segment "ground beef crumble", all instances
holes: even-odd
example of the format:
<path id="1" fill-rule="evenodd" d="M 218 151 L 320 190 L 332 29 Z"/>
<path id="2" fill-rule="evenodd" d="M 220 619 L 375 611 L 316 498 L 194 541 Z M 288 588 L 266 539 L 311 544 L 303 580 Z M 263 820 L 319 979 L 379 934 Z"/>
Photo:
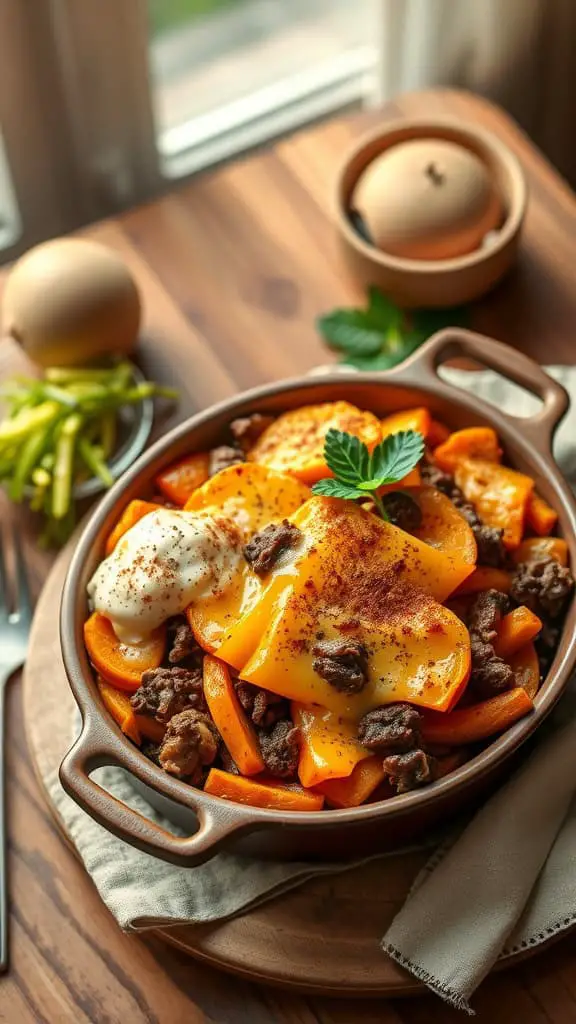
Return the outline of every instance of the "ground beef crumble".
<path id="1" fill-rule="evenodd" d="M 200 669 L 189 669 L 180 667 L 154 669 L 144 672 L 138 690 L 129 698 L 135 713 L 154 718 L 163 724 L 168 722 L 173 716 L 190 708 L 201 709 L 205 708 L 202 680 L 202 673 Z"/>
<path id="2" fill-rule="evenodd" d="M 150 740 L 144 739 L 141 744 L 140 751 L 149 759 L 158 766 L 160 766 L 159 756 L 160 750 L 160 745 Z"/>
<path id="3" fill-rule="evenodd" d="M 259 735 L 260 747 L 263 759 L 267 769 L 273 776 L 284 779 L 292 779 L 296 777 L 299 757 L 299 730 L 290 719 L 284 719 L 276 722 L 270 731 L 260 730 Z"/>
<path id="4" fill-rule="evenodd" d="M 219 736 L 214 724 L 208 715 L 194 709 L 188 709 L 174 716 L 170 721 L 163 741 L 160 747 L 159 760 L 161 767 L 166 771 L 180 778 L 189 779 L 193 784 L 200 780 L 204 766 L 212 764 L 218 752 Z"/>
<path id="5" fill-rule="evenodd" d="M 388 780 L 398 794 L 405 793 L 434 781 L 436 764 L 435 758 L 418 748 L 404 753 L 393 754 L 383 759 L 383 768 Z"/>
<path id="6" fill-rule="evenodd" d="M 401 491 L 394 491 L 389 493 L 382 498 L 382 502 L 389 520 L 392 524 L 405 531 L 410 533 L 416 531 L 420 526 L 422 522 L 422 513 L 419 504 L 413 497 L 406 493 Z"/>
<path id="7" fill-rule="evenodd" d="M 398 702 L 378 707 L 366 713 L 360 720 L 358 737 L 362 745 L 383 755 L 402 753 L 419 746 L 421 741 L 420 731 L 421 717 L 418 711 L 411 704 Z"/>
<path id="8" fill-rule="evenodd" d="M 503 542 L 503 530 L 481 524 L 472 527 L 477 545 L 478 555 L 478 562 L 482 565 L 498 568 L 503 566 L 506 560 L 506 554 Z"/>
<path id="9" fill-rule="evenodd" d="M 215 448 L 210 452 L 208 473 L 210 478 L 224 469 L 242 462 L 246 459 L 244 453 L 240 448 L 227 445 L 223 445 Z"/>
<path id="10" fill-rule="evenodd" d="M 239 769 L 225 745 L 222 741 L 219 750 L 219 754 L 221 765 L 223 770 L 231 774 L 237 775 L 241 774 Z"/>
<path id="11" fill-rule="evenodd" d="M 297 545 L 302 538 L 302 534 L 298 527 L 292 524 L 285 518 L 281 523 L 272 523 L 256 534 L 252 538 L 243 549 L 244 557 L 255 573 L 260 576 L 265 576 L 271 571 L 281 554 L 286 550 Z"/>
<path id="12" fill-rule="evenodd" d="M 535 642 L 535 645 L 539 660 L 540 669 L 543 676 L 547 673 L 551 665 L 557 650 L 559 642 L 561 630 L 559 625 L 545 622 Z"/>
<path id="13" fill-rule="evenodd" d="M 179 621 L 175 620 L 169 629 L 170 647 L 168 655 L 168 660 L 171 664 L 175 665 L 190 659 L 201 663 L 203 652 L 195 639 L 189 624 L 185 621 Z"/>
<path id="14" fill-rule="evenodd" d="M 274 421 L 274 416 L 255 413 L 248 416 L 238 418 L 231 422 L 230 427 L 230 431 L 236 446 L 246 452 L 252 447 L 262 434 Z"/>
<path id="15" fill-rule="evenodd" d="M 494 645 L 497 638 L 499 624 L 503 615 L 507 610 L 509 602 L 507 595 L 495 590 L 489 590 L 478 595 L 468 612 L 468 624 L 471 646 L 471 673 L 469 685 L 480 699 L 485 699 L 509 689 L 514 683 L 514 672 L 495 652 Z"/>
<path id="16" fill-rule="evenodd" d="M 453 477 L 449 474 L 442 470 L 429 457 L 424 459 L 420 466 L 422 483 L 426 485 L 434 487 L 439 490 L 447 496 L 451 498 L 454 489 L 458 490 Z"/>
<path id="17" fill-rule="evenodd" d="M 569 569 L 562 566 L 553 559 L 540 559 L 522 563 L 517 566 L 512 579 L 511 594 L 516 602 L 526 606 L 541 617 L 555 619 L 560 615 L 568 598 L 574 587 L 574 580 Z"/>
<path id="18" fill-rule="evenodd" d="M 264 728 L 271 728 L 275 723 L 289 716 L 289 702 L 284 698 L 276 694 L 243 681 L 237 680 L 234 685 L 240 703 L 256 726 Z"/>
<path id="19" fill-rule="evenodd" d="M 361 691 L 368 681 L 368 653 L 364 645 L 355 639 L 336 639 L 320 641 L 313 648 L 314 659 L 313 668 L 315 672 L 337 690 L 344 693 L 356 693 Z"/>

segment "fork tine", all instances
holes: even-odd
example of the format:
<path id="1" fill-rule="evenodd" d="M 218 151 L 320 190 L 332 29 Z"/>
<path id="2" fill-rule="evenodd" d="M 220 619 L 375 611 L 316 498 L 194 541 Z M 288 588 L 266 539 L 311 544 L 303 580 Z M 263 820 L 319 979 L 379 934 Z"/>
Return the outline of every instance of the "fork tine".
<path id="1" fill-rule="evenodd" d="M 5 532 L 0 523 L 0 620 L 7 617 L 9 609 L 8 604 L 7 577 L 4 554 L 4 536 Z"/>
<path id="2" fill-rule="evenodd" d="M 30 619 L 32 610 L 32 603 L 28 575 L 24 558 L 20 537 L 16 528 L 14 527 L 12 532 L 15 557 L 15 568 L 16 596 L 15 611 L 21 619 Z"/>

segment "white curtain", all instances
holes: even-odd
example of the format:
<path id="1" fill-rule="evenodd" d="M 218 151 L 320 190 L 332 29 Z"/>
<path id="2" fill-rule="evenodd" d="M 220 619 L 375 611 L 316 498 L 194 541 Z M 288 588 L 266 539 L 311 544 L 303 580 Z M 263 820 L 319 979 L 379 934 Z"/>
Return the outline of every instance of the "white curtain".
<path id="1" fill-rule="evenodd" d="M 576 187 L 576 0 L 383 0 L 382 93 L 386 98 L 397 92 L 437 85 L 452 85 L 477 92 L 494 100 L 510 112 L 569 180 Z"/>

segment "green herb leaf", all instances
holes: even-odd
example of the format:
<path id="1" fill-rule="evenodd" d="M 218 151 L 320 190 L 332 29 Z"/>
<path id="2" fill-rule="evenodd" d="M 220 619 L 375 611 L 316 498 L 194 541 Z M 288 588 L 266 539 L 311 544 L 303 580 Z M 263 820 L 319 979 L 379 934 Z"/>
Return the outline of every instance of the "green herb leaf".
<path id="1" fill-rule="evenodd" d="M 325 478 L 315 483 L 312 488 L 313 493 L 319 495 L 349 499 L 354 499 L 367 496 L 359 489 L 332 478 Z"/>
<path id="2" fill-rule="evenodd" d="M 373 323 L 378 325 L 385 329 L 395 328 L 400 329 L 403 321 L 403 315 L 401 309 L 394 304 L 390 298 L 389 298 L 375 286 L 370 286 L 368 292 L 368 306 L 367 315 Z"/>
<path id="3" fill-rule="evenodd" d="M 368 294 L 368 301 L 366 309 L 350 308 L 341 308 L 318 318 L 316 322 L 317 328 L 329 346 L 343 354 L 341 362 L 366 371 L 388 369 L 404 360 L 430 336 L 438 330 L 450 326 L 466 326 L 468 317 L 466 307 L 455 307 L 451 309 L 423 309 L 403 311 L 376 287 L 370 287 Z"/>
<path id="4" fill-rule="evenodd" d="M 355 487 L 360 481 L 366 478 L 370 461 L 370 456 L 366 445 L 358 438 L 348 433 L 333 429 L 329 429 L 326 435 L 324 449 L 324 455 L 326 463 L 336 478 L 342 482 Z"/>
<path id="5" fill-rule="evenodd" d="M 351 309 L 338 309 L 331 313 L 318 318 L 316 322 L 318 331 L 322 334 L 329 346 L 337 350 L 342 351 L 351 356 L 368 357 L 377 355 L 382 346 L 382 330 L 371 322 L 364 311 Z"/>
<path id="6" fill-rule="evenodd" d="M 383 518 L 387 518 L 384 506 L 377 494 L 378 489 L 385 484 L 395 483 L 403 478 L 416 466 L 424 451 L 424 438 L 419 432 L 405 431 L 387 437 L 369 454 L 367 446 L 356 437 L 345 432 L 330 429 L 325 438 L 324 455 L 327 464 L 334 474 L 334 478 L 326 478 L 315 483 L 312 488 L 314 494 L 354 500 L 371 496 Z"/>
<path id="7" fill-rule="evenodd" d="M 383 440 L 373 451 L 370 460 L 370 473 L 372 478 L 377 481 L 374 489 L 382 485 L 396 482 L 404 478 L 417 464 L 424 452 L 424 437 L 418 432 L 410 430 L 390 435 Z"/>
<path id="8" fill-rule="evenodd" d="M 423 341 L 438 331 L 447 327 L 463 327 L 467 326 L 469 319 L 467 307 L 463 306 L 459 306 L 446 309 L 416 309 L 410 311 L 409 318 L 413 330 Z"/>

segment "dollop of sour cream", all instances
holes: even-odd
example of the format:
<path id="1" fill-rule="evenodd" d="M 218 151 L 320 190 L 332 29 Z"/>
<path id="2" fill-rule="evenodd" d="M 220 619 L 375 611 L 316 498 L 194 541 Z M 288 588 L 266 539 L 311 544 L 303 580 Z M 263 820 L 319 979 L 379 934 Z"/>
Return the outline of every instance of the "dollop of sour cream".
<path id="1" fill-rule="evenodd" d="M 100 564 L 88 586 L 88 593 L 94 609 L 109 619 L 118 638 L 125 643 L 135 644 L 143 641 L 158 627 L 169 618 L 184 611 L 192 602 L 222 593 L 229 587 L 241 564 L 243 542 L 240 533 L 230 520 L 212 515 L 178 510 L 159 509 L 146 515 L 122 537 L 111 554 Z"/>

